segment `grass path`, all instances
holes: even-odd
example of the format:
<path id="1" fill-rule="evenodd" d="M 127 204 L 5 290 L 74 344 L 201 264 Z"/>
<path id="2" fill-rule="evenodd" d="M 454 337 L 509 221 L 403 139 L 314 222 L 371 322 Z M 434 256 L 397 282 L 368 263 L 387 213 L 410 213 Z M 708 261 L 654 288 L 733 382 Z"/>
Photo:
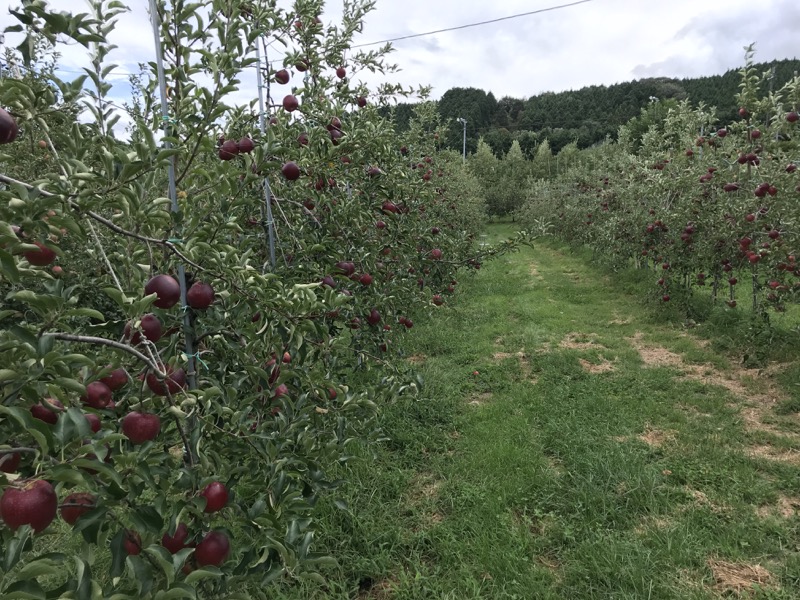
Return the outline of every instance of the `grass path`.
<path id="1" fill-rule="evenodd" d="M 433 321 L 414 328 L 411 361 L 427 382 L 420 397 L 386 408 L 383 423 L 390 440 L 374 457 L 362 455 L 344 474 L 354 481 L 343 493 L 349 510 L 328 509 L 319 539 L 324 548 L 340 558 L 341 569 L 331 574 L 326 588 L 312 586 L 287 592 L 285 598 L 438 599 L 709 599 L 734 594 L 767 599 L 800 598 L 800 422 L 795 415 L 779 415 L 772 407 L 788 395 L 770 377 L 784 367 L 745 371 L 714 350 L 713 345 L 652 319 L 639 302 L 586 262 L 551 244 L 543 244 L 489 263 L 476 277 L 462 283 L 458 299 Z M 496 226 L 491 235 L 507 233 Z"/>

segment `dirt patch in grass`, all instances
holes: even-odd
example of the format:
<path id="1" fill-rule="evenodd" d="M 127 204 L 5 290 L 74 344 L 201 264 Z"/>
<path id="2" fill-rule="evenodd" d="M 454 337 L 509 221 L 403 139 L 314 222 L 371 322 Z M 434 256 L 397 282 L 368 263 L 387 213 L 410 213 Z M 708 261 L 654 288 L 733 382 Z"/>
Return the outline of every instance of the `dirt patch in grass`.
<path id="1" fill-rule="evenodd" d="M 798 439 L 800 436 L 793 432 L 782 429 L 775 424 L 764 422 L 764 417 L 770 407 L 761 405 L 749 406 L 742 408 L 740 413 L 744 423 L 745 427 L 748 431 L 763 431 L 774 435 L 786 437 L 792 439 Z M 795 422 L 794 418 L 788 418 L 789 421 Z"/>
<path id="2" fill-rule="evenodd" d="M 634 532 L 638 535 L 643 535 L 652 530 L 662 531 L 667 529 L 672 525 L 672 521 L 662 516 L 647 516 L 642 518 L 640 523 L 634 528 Z"/>
<path id="3" fill-rule="evenodd" d="M 536 264 L 531 263 L 530 265 L 529 274 L 535 278 L 539 280 L 544 280 L 544 278 L 540 273 L 537 268 Z"/>
<path id="4" fill-rule="evenodd" d="M 703 491 L 692 488 L 687 485 L 682 488 L 692 499 L 692 504 L 696 507 L 706 507 L 714 513 L 719 514 L 725 513 L 730 511 L 730 507 L 723 504 L 718 504 L 710 500 L 706 494 Z M 684 511 L 689 507 L 684 507 Z"/>
<path id="5" fill-rule="evenodd" d="M 524 378 L 532 383 L 537 383 L 537 378 L 532 376 L 532 370 L 528 356 L 524 348 L 521 350 L 513 353 L 507 352 L 500 352 L 500 351 L 493 353 L 492 357 L 494 361 L 499 361 L 514 358 L 518 359 L 521 370 Z"/>
<path id="6" fill-rule="evenodd" d="M 636 437 L 652 447 L 660 447 L 674 440 L 677 434 L 677 432 L 670 430 L 666 430 L 664 431 L 655 429 L 648 426 L 643 433 Z"/>
<path id="7" fill-rule="evenodd" d="M 580 333 L 568 333 L 559 344 L 559 347 L 563 349 L 570 349 L 585 350 L 601 348 L 606 348 L 598 342 L 596 334 L 590 333 L 586 334 Z"/>
<path id="8" fill-rule="evenodd" d="M 800 466 L 800 451 L 786 449 L 782 449 L 766 444 L 748 446 L 746 451 L 749 456 L 756 458 L 785 463 Z"/>
<path id="9" fill-rule="evenodd" d="M 613 363 L 600 355 L 599 358 L 600 363 L 593 363 L 585 359 L 581 358 L 579 360 L 583 370 L 591 374 L 598 374 L 616 371 Z"/>
<path id="10" fill-rule="evenodd" d="M 407 357 L 407 361 L 413 364 L 421 364 L 426 361 L 428 357 L 423 354 L 415 354 Z"/>
<path id="11" fill-rule="evenodd" d="M 800 510 L 800 498 L 781 495 L 775 504 L 762 505 L 756 508 L 756 513 L 759 517 L 766 518 L 772 516 L 779 516 L 786 519 L 796 516 Z"/>
<path id="12" fill-rule="evenodd" d="M 760 565 L 752 565 L 744 563 L 737 563 L 713 559 L 709 559 L 707 563 L 712 573 L 714 581 L 713 589 L 720 594 L 740 594 L 751 591 L 756 584 L 762 587 L 772 587 L 774 583 L 774 576 L 767 569 Z"/>
<path id="13" fill-rule="evenodd" d="M 397 580 L 393 578 L 374 579 L 368 577 L 359 582 L 359 591 L 356 597 L 359 600 L 389 600 L 394 597 L 398 584 Z"/>
<path id="14" fill-rule="evenodd" d="M 775 364 L 763 369 L 734 368 L 728 372 L 724 372 L 709 364 L 689 364 L 678 354 L 660 346 L 644 342 L 642 333 L 638 332 L 627 340 L 636 349 L 645 365 L 650 367 L 673 367 L 682 370 L 683 374 L 679 379 L 694 381 L 723 388 L 739 399 L 747 403 L 746 407 L 738 407 L 746 430 L 766 432 L 800 440 L 800 435 L 785 431 L 774 425 L 765 422 L 765 418 L 779 401 L 786 398 L 786 394 L 778 385 L 774 378 L 783 365 Z M 691 339 L 702 347 L 704 340 Z"/>
<path id="15" fill-rule="evenodd" d="M 675 367 L 685 366 L 683 360 L 680 355 L 660 346 L 644 343 L 642 332 L 636 332 L 633 336 L 627 339 L 633 348 L 636 349 L 645 365 L 649 367 L 662 367 L 666 366 Z"/>
<path id="16" fill-rule="evenodd" d="M 487 403 L 492 399 L 493 395 L 491 392 L 484 392 L 470 397 L 468 404 L 472 406 L 479 406 L 483 405 Z"/>

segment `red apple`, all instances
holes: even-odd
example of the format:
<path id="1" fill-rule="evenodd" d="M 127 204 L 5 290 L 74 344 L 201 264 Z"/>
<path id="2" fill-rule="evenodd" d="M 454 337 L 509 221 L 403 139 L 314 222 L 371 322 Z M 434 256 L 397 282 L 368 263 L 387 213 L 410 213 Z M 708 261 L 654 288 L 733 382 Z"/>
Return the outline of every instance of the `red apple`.
<path id="1" fill-rule="evenodd" d="M 206 505 L 203 512 L 210 513 L 218 512 L 227 505 L 229 497 L 228 491 L 225 485 L 219 482 L 211 482 L 202 491 L 200 495 L 206 498 Z"/>
<path id="2" fill-rule="evenodd" d="M 188 305 L 195 309 L 206 309 L 212 304 L 215 298 L 214 288 L 209 284 L 199 281 L 194 283 L 187 292 L 186 300 Z"/>
<path id="3" fill-rule="evenodd" d="M 0 472 L 11 473 L 16 472 L 21 460 L 21 452 L 13 452 L 6 454 L 0 454 Z"/>
<path id="4" fill-rule="evenodd" d="M 286 179 L 292 181 L 297 180 L 300 176 L 300 170 L 298 166 L 295 162 L 290 161 L 284 164 L 281 169 L 281 172 Z"/>
<path id="5" fill-rule="evenodd" d="M 24 525 L 30 525 L 36 534 L 42 531 L 52 522 L 56 515 L 58 506 L 58 498 L 51 484 L 43 480 L 28 480 L 19 487 L 15 486 L 6 487 L 0 500 L 0 517 L 12 532 Z"/>
<path id="6" fill-rule="evenodd" d="M 288 83 L 290 79 L 289 72 L 285 69 L 281 69 L 275 73 L 275 81 L 280 84 L 284 85 Z"/>
<path id="7" fill-rule="evenodd" d="M 255 147 L 253 140 L 247 137 L 243 137 L 237 142 L 238 153 L 248 153 L 252 152 Z"/>
<path id="8" fill-rule="evenodd" d="M 786 116 L 786 120 L 791 123 L 795 123 L 796 122 L 800 119 L 800 114 L 799 116 L 797 111 L 790 111 Z"/>
<path id="9" fill-rule="evenodd" d="M 106 384 L 98 381 L 87 384 L 86 389 L 86 395 L 80 398 L 83 403 L 93 408 L 100 409 L 106 408 L 106 407 L 112 398 L 112 391 Z"/>
<path id="10" fill-rule="evenodd" d="M 116 391 L 128 383 L 128 376 L 127 371 L 121 367 L 112 371 L 106 376 L 98 380 L 109 387 L 111 391 Z"/>
<path id="11" fill-rule="evenodd" d="M 374 308 L 372 308 L 369 314 L 366 319 L 369 324 L 374 326 L 378 324 L 381 320 L 381 316 L 378 310 Z"/>
<path id="12" fill-rule="evenodd" d="M 157 298 L 153 303 L 157 308 L 168 309 L 175 305 L 180 299 L 180 286 L 177 280 L 168 275 L 162 274 L 152 277 L 145 286 L 145 295 L 157 294 Z"/>
<path id="13" fill-rule="evenodd" d="M 124 332 L 124 337 L 130 340 L 131 344 L 138 345 L 142 340 L 142 333 L 145 338 L 154 343 L 158 341 L 162 335 L 162 325 L 160 320 L 154 314 L 148 313 L 141 318 L 140 323 L 141 334 L 139 331 L 133 331 L 132 322 L 126 324 Z"/>
<path id="14" fill-rule="evenodd" d="M 142 542 L 139 533 L 131 530 L 126 530 L 124 536 L 124 540 L 123 544 L 125 551 L 128 555 L 137 555 L 141 553 L 142 549 Z"/>
<path id="15" fill-rule="evenodd" d="M 228 556 L 230 551 L 230 542 L 228 536 L 222 532 L 212 531 L 207 533 L 195 549 L 194 556 L 198 566 L 220 566 L 224 563 Z"/>
<path id="16" fill-rule="evenodd" d="M 170 364 L 166 368 L 167 378 L 162 381 L 155 373 L 149 372 L 146 377 L 146 384 L 154 394 L 159 396 L 174 395 L 180 392 L 186 386 L 186 374 L 183 368 L 174 369 Z"/>
<path id="17" fill-rule="evenodd" d="M 56 253 L 45 245 L 39 242 L 33 242 L 39 248 L 36 250 L 30 250 L 23 252 L 23 255 L 30 264 L 36 266 L 47 266 L 56 260 Z"/>
<path id="18" fill-rule="evenodd" d="M 46 398 L 41 402 L 36 404 L 31 407 L 30 411 L 33 417 L 49 424 L 56 424 L 58 417 L 58 413 L 64 410 L 64 406 L 59 400 L 51 398 Z"/>
<path id="19" fill-rule="evenodd" d="M 374 281 L 371 275 L 367 273 L 363 273 L 359 278 L 359 282 L 363 285 L 366 286 L 372 285 L 370 284 Z"/>
<path id="20" fill-rule="evenodd" d="M 88 423 L 90 428 L 93 433 L 97 433 L 101 428 L 101 423 L 100 419 L 96 414 L 92 413 L 85 413 L 84 415 Z"/>
<path id="21" fill-rule="evenodd" d="M 442 295 L 437 294 L 432 297 L 432 302 L 437 306 L 441 306 L 444 302 L 441 296 Z"/>
<path id="22" fill-rule="evenodd" d="M 162 546 L 172 554 L 174 554 L 181 550 L 190 546 L 191 545 L 186 543 L 188 536 L 188 526 L 184 523 L 177 524 L 177 526 L 173 535 L 169 535 L 168 533 L 164 533 L 161 540 Z"/>
<path id="23" fill-rule="evenodd" d="M 338 78 L 343 79 L 346 77 L 346 69 L 341 66 L 336 69 L 336 74 Z"/>
<path id="24" fill-rule="evenodd" d="M 367 98 L 363 96 L 359 96 L 356 101 L 358 106 L 362 108 L 366 107 L 367 103 Z"/>
<path id="25" fill-rule="evenodd" d="M 128 414 L 123 418 L 122 425 L 122 431 L 129 439 L 133 444 L 140 444 L 155 439 L 160 431 L 160 418 L 155 414 L 137 412 L 135 411 Z"/>
<path id="26" fill-rule="evenodd" d="M 442 257 L 443 253 L 441 249 L 436 248 L 431 251 L 431 255 L 434 260 L 440 260 Z"/>
<path id="27" fill-rule="evenodd" d="M 12 116 L 4 109 L 0 108 L 0 144 L 5 144 L 13 142 L 16 138 L 18 134 L 18 125 Z"/>
<path id="28" fill-rule="evenodd" d="M 355 271 L 355 264 L 351 262 L 347 261 L 336 262 L 336 267 L 339 272 L 340 273 L 348 276 L 352 275 Z"/>
<path id="29" fill-rule="evenodd" d="M 221 160 L 226 161 L 232 160 L 239 152 L 238 143 L 234 140 L 227 140 L 223 142 L 218 151 L 218 156 Z"/>
<path id="30" fill-rule="evenodd" d="M 63 501 L 61 505 L 61 516 L 64 521 L 70 525 L 74 525 L 78 518 L 95 507 L 96 501 L 96 497 L 90 493 L 84 492 L 77 492 L 68 495 Z"/>
<path id="31" fill-rule="evenodd" d="M 299 103 L 297 98 L 293 95 L 290 94 L 285 96 L 282 102 L 283 108 L 288 112 L 292 112 L 298 109 Z"/>

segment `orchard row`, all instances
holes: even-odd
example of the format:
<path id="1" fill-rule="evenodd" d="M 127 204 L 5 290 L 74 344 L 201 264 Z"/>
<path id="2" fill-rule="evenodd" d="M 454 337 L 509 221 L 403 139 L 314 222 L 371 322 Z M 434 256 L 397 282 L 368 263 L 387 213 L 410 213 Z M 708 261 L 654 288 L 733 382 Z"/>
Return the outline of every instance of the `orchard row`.
<path id="1" fill-rule="evenodd" d="M 97 0 L 90 15 L 63 18 L 37 3 L 17 13 L 30 42 L 26 76 L 0 82 L 0 175 L 0 284 L 6 305 L 0 313 L 0 438 L 2 546 L 1 596 L 20 589 L 38 598 L 74 594 L 80 597 L 259 597 L 277 577 L 314 574 L 335 559 L 313 552 L 314 506 L 331 500 L 338 484 L 327 472 L 350 457 L 350 446 L 382 438 L 374 418 L 381 404 L 417 390 L 416 378 L 402 366 L 402 337 L 418 316 L 438 310 L 456 290 L 458 273 L 515 244 L 476 251 L 474 242 L 484 211 L 477 182 L 463 170 L 458 155 L 439 151 L 436 111 L 424 102 L 402 139 L 376 109 L 400 89 L 388 85 L 373 93 L 355 79 L 362 70 L 388 70 L 381 52 L 353 52 L 349 43 L 372 3 L 350 2 L 341 26 L 321 24 L 321 2 L 299 0 L 292 11 L 277 10 L 268 2 L 225 0 L 204 11 L 183 2 L 158 3 L 165 81 L 159 81 L 155 63 L 133 87 L 126 140 L 114 134 L 115 110 L 108 102 L 107 33 L 122 13 L 117 3 Z M 63 81 L 49 65 L 50 41 L 67 37 L 89 47 L 94 69 L 86 81 Z M 265 107 L 233 101 L 255 91 L 241 82 L 257 69 L 264 73 Z M 286 54 L 277 65 L 255 55 L 275 41 L 286 44 Z M 61 554 L 44 554 L 43 534 L 58 536 Z M 87 125 L 75 117 L 86 102 L 95 120 Z M 163 115 L 159 100 L 165 88 L 169 115 Z M 81 542 L 97 548 L 81 552 Z"/>
<path id="2" fill-rule="evenodd" d="M 581 153 L 580 164 L 555 182 L 535 184 L 528 203 L 520 212 L 527 223 L 546 218 L 559 236 L 573 243 L 592 246 L 598 256 L 616 266 L 638 264 L 656 270 L 653 281 L 661 302 L 670 302 L 678 291 L 681 299 L 700 287 L 710 286 L 713 298 L 735 308 L 744 296 L 736 291 L 746 282 L 746 298 L 758 310 L 785 310 L 787 303 L 796 301 L 800 291 L 799 232 L 800 198 L 800 122 L 800 77 L 772 94 L 762 93 L 767 78 L 753 72 L 751 53 L 744 70 L 738 122 L 718 125 L 705 107 L 692 108 L 687 100 L 654 119 L 650 129 L 638 140 L 623 126 L 618 142 Z M 659 115 L 657 102 L 643 116 Z"/>

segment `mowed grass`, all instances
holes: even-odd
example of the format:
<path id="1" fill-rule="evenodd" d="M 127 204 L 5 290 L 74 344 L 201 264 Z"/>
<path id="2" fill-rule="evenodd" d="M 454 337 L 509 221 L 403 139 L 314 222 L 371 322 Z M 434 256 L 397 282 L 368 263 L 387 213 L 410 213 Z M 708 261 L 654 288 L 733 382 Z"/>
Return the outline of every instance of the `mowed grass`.
<path id="1" fill-rule="evenodd" d="M 340 568 L 326 572 L 327 584 L 293 583 L 275 590 L 275 598 L 448 599 L 705 599 L 733 596 L 768 599 L 800 598 L 800 422 L 794 412 L 774 407 L 791 405 L 792 392 L 781 387 L 793 365 L 766 365 L 759 369 L 742 369 L 735 355 L 722 354 L 693 330 L 655 318 L 634 294 L 588 262 L 552 242 L 541 242 L 536 248 L 501 257 L 459 284 L 459 294 L 430 321 L 416 324 L 408 344 L 408 361 L 426 381 L 419 398 L 406 398 L 383 409 L 382 425 L 389 440 L 375 451 L 354 447 L 355 459 L 339 474 L 351 481 L 335 496 L 348 502 L 346 511 L 333 506 L 333 497 L 321 501 L 323 515 L 315 549 L 337 556 Z M 511 232 L 506 226 L 491 226 L 490 239 Z"/>

